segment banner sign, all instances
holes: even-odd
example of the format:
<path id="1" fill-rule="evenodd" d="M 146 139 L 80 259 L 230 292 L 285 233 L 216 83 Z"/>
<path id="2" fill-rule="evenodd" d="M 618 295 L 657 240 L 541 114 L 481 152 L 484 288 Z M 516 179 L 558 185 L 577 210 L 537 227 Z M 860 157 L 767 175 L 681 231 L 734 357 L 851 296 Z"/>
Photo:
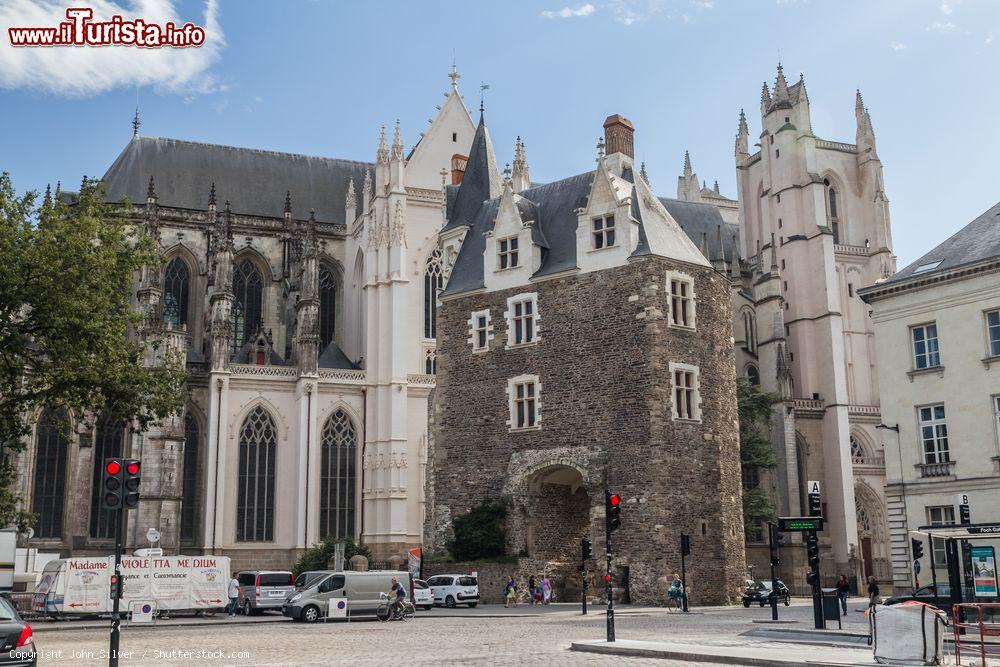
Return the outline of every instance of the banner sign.
<path id="1" fill-rule="evenodd" d="M 971 546 L 970 553 L 972 562 L 975 594 L 976 597 L 998 597 L 998 593 L 996 563 L 994 547 L 988 546 Z"/>
<path id="2" fill-rule="evenodd" d="M 414 547 L 409 550 L 408 555 L 408 568 L 413 579 L 420 579 L 422 563 L 422 551 L 420 547 Z"/>
<path id="3" fill-rule="evenodd" d="M 67 560 L 64 576 L 66 577 L 64 603 L 65 610 L 74 613 L 96 613 L 108 610 L 110 584 L 109 570 L 113 565 L 113 558 L 75 558 Z"/>

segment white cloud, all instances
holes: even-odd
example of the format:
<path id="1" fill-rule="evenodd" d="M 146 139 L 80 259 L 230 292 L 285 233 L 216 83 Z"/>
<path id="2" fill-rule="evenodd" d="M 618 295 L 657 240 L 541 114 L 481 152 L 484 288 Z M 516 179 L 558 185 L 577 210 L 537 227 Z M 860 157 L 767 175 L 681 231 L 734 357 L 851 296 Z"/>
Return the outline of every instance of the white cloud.
<path id="1" fill-rule="evenodd" d="M 933 32 L 937 32 L 946 34 L 958 31 L 958 26 L 951 22 L 935 21 L 926 28 L 927 31 Z"/>
<path id="2" fill-rule="evenodd" d="M 994 35 L 993 33 L 989 33 L 987 37 L 985 38 L 984 43 L 985 44 L 991 44 L 994 40 Z"/>
<path id="3" fill-rule="evenodd" d="M 901 51 L 906 49 L 907 45 L 904 43 L 893 41 L 890 45 L 893 51 Z"/>
<path id="4" fill-rule="evenodd" d="M 558 10 L 548 10 L 540 12 L 542 16 L 549 19 L 583 17 L 593 14 L 595 10 L 595 6 L 591 3 L 587 3 L 578 7 L 574 8 L 566 6 Z"/>
<path id="5" fill-rule="evenodd" d="M 663 13 L 663 0 L 611 0 L 610 4 L 616 21 L 626 26 L 630 26 L 636 23 L 643 22 L 658 14 Z M 668 14 L 666 18 L 679 18 Z"/>
<path id="6" fill-rule="evenodd" d="M 701 9 L 709 10 L 714 8 L 715 2 L 714 0 L 692 0 L 692 4 Z"/>
<path id="7" fill-rule="evenodd" d="M 5 29 L 0 37 L 0 89 L 30 88 L 60 95 L 76 97 L 90 96 L 121 87 L 150 86 L 162 91 L 185 93 L 206 93 L 221 89 L 209 70 L 226 44 L 218 19 L 218 0 L 206 0 L 203 17 L 180 17 L 176 9 L 177 0 L 101 0 L 89 0 L 76 5 L 93 9 L 94 21 L 107 20 L 115 14 L 162 25 L 169 20 L 180 26 L 189 21 L 205 28 L 207 37 L 203 46 L 184 48 L 140 48 L 128 46 L 77 47 L 11 47 Z M 65 11 L 69 4 L 64 0 L 6 0 L 0 3 L 0 27 L 53 27 L 66 20 Z"/>
<path id="8" fill-rule="evenodd" d="M 961 4 L 962 0 L 944 0 L 939 7 L 939 9 L 943 14 L 947 15 L 951 15 L 956 5 Z"/>

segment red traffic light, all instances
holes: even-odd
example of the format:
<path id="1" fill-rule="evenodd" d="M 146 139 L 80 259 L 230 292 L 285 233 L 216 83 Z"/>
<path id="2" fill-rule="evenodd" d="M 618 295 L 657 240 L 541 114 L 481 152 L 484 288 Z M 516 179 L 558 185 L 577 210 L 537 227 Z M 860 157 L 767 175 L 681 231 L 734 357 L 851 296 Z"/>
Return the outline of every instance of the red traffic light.
<path id="1" fill-rule="evenodd" d="M 609 502 L 612 507 L 617 507 L 620 505 L 621 499 L 618 494 L 611 494 Z"/>
<path id="2" fill-rule="evenodd" d="M 606 574 L 605 577 L 605 581 L 609 583 L 612 581 L 612 577 L 610 574 Z"/>
<path id="3" fill-rule="evenodd" d="M 126 468 L 126 472 L 130 475 L 135 475 L 139 474 L 140 469 L 140 465 L 138 461 L 132 461 L 127 464 Z"/>
<path id="4" fill-rule="evenodd" d="M 105 469 L 106 473 L 110 475 L 118 475 L 121 470 L 121 465 L 118 461 L 114 460 L 106 461 Z"/>

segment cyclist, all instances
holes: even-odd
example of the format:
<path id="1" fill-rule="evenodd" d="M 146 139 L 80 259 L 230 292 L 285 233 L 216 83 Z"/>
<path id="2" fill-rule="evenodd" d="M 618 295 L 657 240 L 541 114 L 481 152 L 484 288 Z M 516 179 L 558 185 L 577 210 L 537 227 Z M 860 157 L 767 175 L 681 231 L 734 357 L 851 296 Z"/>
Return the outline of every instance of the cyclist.
<path id="1" fill-rule="evenodd" d="M 682 582 L 678 573 L 674 573 L 673 579 L 667 592 L 669 601 L 673 602 L 679 607 L 684 596 Z"/>
<path id="2" fill-rule="evenodd" d="M 396 577 L 392 577 L 392 585 L 389 592 L 390 596 L 394 595 L 394 599 L 390 604 L 390 614 L 393 616 L 399 616 L 402 612 L 403 606 L 403 602 L 406 596 L 405 590 Z"/>

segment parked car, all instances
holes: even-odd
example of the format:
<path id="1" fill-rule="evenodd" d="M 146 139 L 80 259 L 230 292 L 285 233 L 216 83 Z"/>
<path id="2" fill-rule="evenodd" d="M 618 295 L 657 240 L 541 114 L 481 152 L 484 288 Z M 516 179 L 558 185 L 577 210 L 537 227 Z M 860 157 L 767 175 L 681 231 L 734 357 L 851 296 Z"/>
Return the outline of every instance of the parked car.
<path id="1" fill-rule="evenodd" d="M 745 590 L 743 597 L 743 606 L 747 608 L 756 603 L 763 607 L 770 605 L 772 595 L 776 595 L 776 601 L 788 606 L 790 602 L 790 591 L 782 581 L 778 579 L 776 591 L 772 592 L 772 580 L 769 579 L 760 581 Z"/>
<path id="2" fill-rule="evenodd" d="M 950 617 L 952 613 L 952 602 L 950 585 L 946 583 L 940 583 L 921 587 L 910 593 L 893 596 L 884 600 L 883 604 L 891 605 L 909 601 L 916 601 L 928 604 L 946 612 Z M 963 587 L 963 600 L 972 601 L 974 592 L 971 587 Z"/>
<path id="3" fill-rule="evenodd" d="M 285 571 L 244 571 L 237 574 L 240 591 L 238 604 L 245 615 L 257 615 L 268 609 L 281 609 L 288 595 L 294 591 L 294 578 L 291 572 Z"/>
<path id="4" fill-rule="evenodd" d="M 395 571 L 371 571 L 367 572 L 339 572 L 331 573 L 310 586 L 291 595 L 282 606 L 282 613 L 290 618 L 312 623 L 326 616 L 331 599 L 344 598 L 348 599 L 350 616 L 374 615 L 381 602 L 380 594 L 389 592 L 394 576 L 403 586 L 409 599 L 412 595 L 411 575 L 407 572 Z"/>
<path id="5" fill-rule="evenodd" d="M 0 651 L 0 664 L 4 667 L 34 667 L 37 663 L 37 655 L 31 626 L 22 619 L 12 603 L 6 597 L 0 597 L 0 636 L 3 642 Z"/>
<path id="6" fill-rule="evenodd" d="M 301 572 L 295 579 L 294 588 L 298 591 L 308 588 L 326 576 L 333 573 L 333 570 L 323 570 L 319 571 L 309 571 Z"/>
<path id="7" fill-rule="evenodd" d="M 477 577 L 469 575 L 449 574 L 447 575 L 438 575 L 428 578 L 427 583 L 433 593 L 433 601 L 435 605 L 453 608 L 459 604 L 466 604 L 471 608 L 476 607 L 480 598 Z"/>
<path id="8" fill-rule="evenodd" d="M 413 579 L 413 589 L 414 597 L 413 602 L 416 607 L 425 610 L 429 610 L 433 608 L 434 601 L 433 594 L 427 582 L 420 579 Z"/>

